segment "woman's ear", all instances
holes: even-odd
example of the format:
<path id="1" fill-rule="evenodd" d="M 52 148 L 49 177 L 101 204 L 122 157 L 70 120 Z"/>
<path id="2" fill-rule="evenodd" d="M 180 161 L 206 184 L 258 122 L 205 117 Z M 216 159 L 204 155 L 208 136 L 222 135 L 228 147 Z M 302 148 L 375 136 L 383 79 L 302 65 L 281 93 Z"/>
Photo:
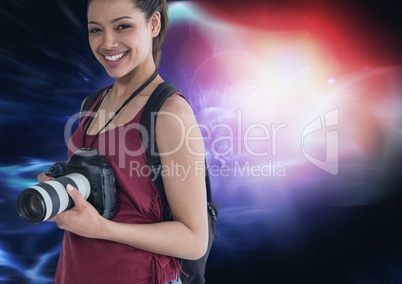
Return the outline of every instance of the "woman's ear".
<path id="1" fill-rule="evenodd" d="M 150 25 L 151 29 L 152 37 L 156 37 L 158 36 L 161 29 L 161 15 L 159 12 L 155 12 L 151 18 L 150 21 Z"/>

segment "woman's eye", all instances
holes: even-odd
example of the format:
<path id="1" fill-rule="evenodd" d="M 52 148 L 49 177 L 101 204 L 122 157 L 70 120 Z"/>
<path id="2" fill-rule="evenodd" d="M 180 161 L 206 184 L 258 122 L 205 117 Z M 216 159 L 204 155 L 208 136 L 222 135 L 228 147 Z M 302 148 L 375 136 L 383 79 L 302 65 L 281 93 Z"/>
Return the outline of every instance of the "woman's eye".
<path id="1" fill-rule="evenodd" d="M 99 32 L 101 30 L 97 28 L 92 28 L 94 29 L 89 29 L 89 33 L 91 34 L 95 34 Z"/>
<path id="2" fill-rule="evenodd" d="M 116 29 L 117 30 L 123 30 L 131 27 L 128 25 L 121 24 L 123 25 L 119 25 Z"/>

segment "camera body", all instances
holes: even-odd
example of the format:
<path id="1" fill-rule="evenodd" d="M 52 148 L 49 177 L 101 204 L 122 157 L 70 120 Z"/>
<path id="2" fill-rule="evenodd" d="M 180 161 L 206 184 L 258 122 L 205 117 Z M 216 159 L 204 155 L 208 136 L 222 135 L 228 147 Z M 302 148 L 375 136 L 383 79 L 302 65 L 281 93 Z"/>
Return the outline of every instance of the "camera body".
<path id="1" fill-rule="evenodd" d="M 58 162 L 51 166 L 45 174 L 52 177 L 57 178 L 75 173 L 79 173 L 85 176 L 89 181 L 91 192 L 87 199 L 88 202 L 91 203 L 102 216 L 108 219 L 112 219 L 115 214 L 116 197 L 115 180 L 114 172 L 112 167 L 106 163 L 104 156 L 99 155 L 97 151 L 91 148 L 84 148 L 75 152 L 68 161 Z"/>
<path id="2" fill-rule="evenodd" d="M 55 216 L 73 206 L 73 202 L 65 190 L 66 185 L 70 184 L 79 190 L 83 197 L 96 208 L 100 215 L 108 219 L 112 219 L 115 216 L 116 200 L 115 175 L 112 167 L 106 163 L 105 157 L 101 155 L 95 150 L 91 148 L 84 148 L 75 152 L 68 161 L 58 162 L 51 166 L 45 174 L 56 179 L 41 183 L 25 189 L 21 192 L 17 200 L 17 209 L 21 217 L 26 221 L 30 223 L 39 223 Z"/>

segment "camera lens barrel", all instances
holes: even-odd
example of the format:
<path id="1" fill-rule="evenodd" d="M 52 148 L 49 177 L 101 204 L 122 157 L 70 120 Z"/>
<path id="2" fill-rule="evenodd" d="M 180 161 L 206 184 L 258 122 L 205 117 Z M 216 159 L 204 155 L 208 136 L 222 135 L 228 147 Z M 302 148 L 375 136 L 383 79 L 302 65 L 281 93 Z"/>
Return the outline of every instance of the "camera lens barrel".
<path id="1" fill-rule="evenodd" d="M 73 203 L 71 199 L 66 191 L 65 187 L 70 184 L 79 190 L 82 196 L 87 199 L 90 194 L 90 184 L 88 180 L 84 175 L 78 173 L 74 173 L 32 186 L 23 190 L 18 197 L 17 202 L 17 210 L 22 219 L 29 223 L 39 223 L 47 220 L 72 207 Z"/>

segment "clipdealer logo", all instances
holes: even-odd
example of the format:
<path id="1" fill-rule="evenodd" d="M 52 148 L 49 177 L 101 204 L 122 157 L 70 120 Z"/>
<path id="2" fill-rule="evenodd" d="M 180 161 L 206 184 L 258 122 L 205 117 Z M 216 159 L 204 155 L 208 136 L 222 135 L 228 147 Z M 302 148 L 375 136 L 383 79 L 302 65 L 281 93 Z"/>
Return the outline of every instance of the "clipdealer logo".
<path id="1" fill-rule="evenodd" d="M 303 130 L 302 137 L 302 151 L 304 156 L 313 164 L 319 168 L 333 175 L 337 175 L 339 166 L 339 130 L 331 130 L 326 132 L 325 159 L 321 160 L 313 156 L 306 151 L 306 142 L 305 140 L 307 136 L 317 131 L 323 130 L 325 124 L 325 128 L 331 128 L 339 125 L 339 109 L 337 108 L 333 110 L 328 112 L 324 116 L 324 126 L 322 122 L 321 117 L 319 117 L 314 120 Z"/>
<path id="2" fill-rule="evenodd" d="M 170 113 L 158 113 L 171 116 L 177 120 L 182 131 L 182 136 L 179 145 L 169 153 L 163 153 L 163 155 L 170 154 L 182 147 L 186 147 L 191 154 L 197 156 L 204 155 L 204 152 L 200 153 L 193 149 L 190 142 L 200 138 L 192 135 L 192 130 L 197 126 L 201 129 L 205 140 L 210 142 L 210 147 L 205 151 L 205 155 L 211 155 L 217 159 L 224 161 L 224 156 L 236 157 L 248 157 L 248 159 L 234 160 L 234 165 L 223 164 L 219 166 L 213 166 L 209 170 L 217 175 L 224 176 L 287 177 L 286 165 L 275 159 L 278 153 L 278 141 L 287 127 L 288 123 L 274 123 L 270 125 L 263 123 L 252 123 L 246 126 L 243 120 L 242 109 L 237 110 L 236 122 L 220 123 L 214 125 L 200 124 L 194 125 L 186 130 L 180 118 Z M 318 117 L 309 123 L 303 130 L 301 136 L 301 147 L 304 157 L 314 165 L 328 173 L 334 175 L 338 175 L 339 137 L 339 132 L 336 128 L 339 124 L 339 109 L 337 108 L 324 114 L 324 119 Z M 116 134 L 109 137 L 105 136 L 99 137 L 99 148 L 101 152 L 107 151 L 109 155 L 117 157 L 119 167 L 124 169 L 127 157 L 134 157 L 144 153 L 145 148 L 131 149 L 125 144 L 126 136 L 134 130 L 142 133 L 146 130 L 139 124 L 116 128 Z M 170 165 L 160 169 L 149 170 L 148 167 L 142 168 L 134 162 L 130 162 L 130 174 L 147 175 L 160 170 L 162 174 L 186 177 L 191 171 L 191 167 L 196 168 L 196 165 L 190 165 L 190 169 L 178 164 Z M 75 152 L 78 148 L 70 141 L 73 123 L 78 120 L 79 114 L 75 114 L 67 123 L 65 129 L 65 140 L 71 152 Z M 318 146 L 326 152 L 323 160 L 311 151 L 311 137 L 317 141 L 317 135 L 322 135 L 323 130 L 327 130 L 324 135 L 325 143 L 318 139 Z M 118 143 L 115 136 L 119 136 Z M 268 156 L 272 158 L 267 160 Z"/>

